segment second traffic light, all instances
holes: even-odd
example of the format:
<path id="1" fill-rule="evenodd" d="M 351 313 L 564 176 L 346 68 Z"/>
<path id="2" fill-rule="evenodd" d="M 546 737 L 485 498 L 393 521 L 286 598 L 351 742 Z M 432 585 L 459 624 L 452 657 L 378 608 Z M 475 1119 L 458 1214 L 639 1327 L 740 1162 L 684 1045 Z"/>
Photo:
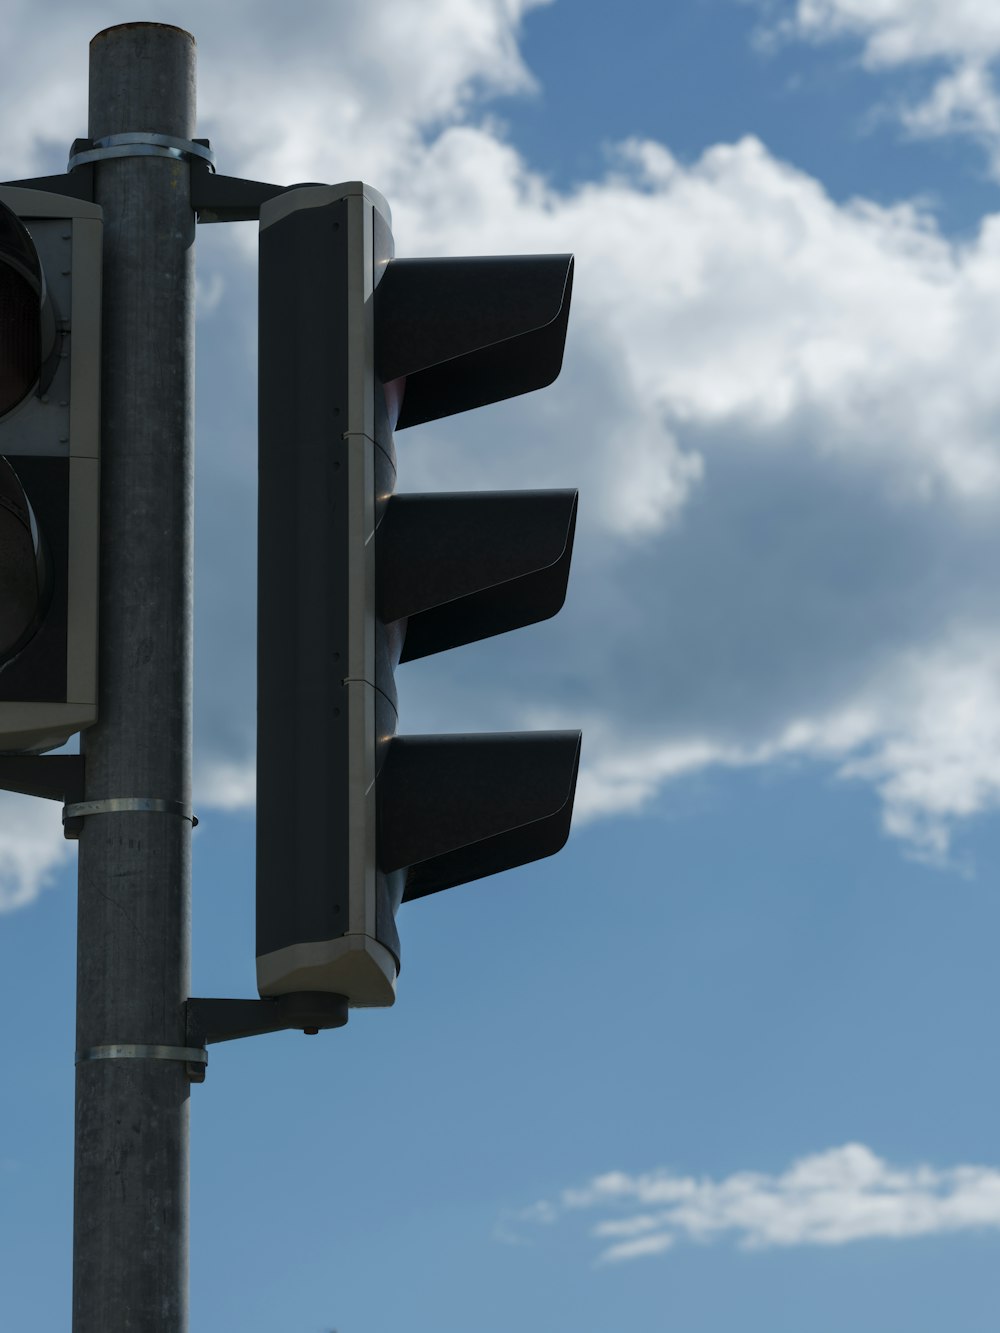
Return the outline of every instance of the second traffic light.
<path id="1" fill-rule="evenodd" d="M 351 184 L 294 188 L 262 206 L 260 240 L 257 860 L 257 968 L 260 994 L 343 993 L 354 1006 L 391 1004 L 401 955 L 395 916 L 400 903 L 549 855 L 563 846 L 569 831 L 580 746 L 579 732 L 397 736 L 396 665 L 545 619 L 560 610 L 565 594 L 576 518 L 575 490 L 397 495 L 393 431 L 544 387 L 560 370 L 572 282 L 572 256 L 395 260 L 388 205 L 370 186 Z"/>
<path id="2" fill-rule="evenodd" d="M 0 185 L 0 753 L 52 750 L 97 720 L 102 211 L 96 204 L 50 192 Z"/>

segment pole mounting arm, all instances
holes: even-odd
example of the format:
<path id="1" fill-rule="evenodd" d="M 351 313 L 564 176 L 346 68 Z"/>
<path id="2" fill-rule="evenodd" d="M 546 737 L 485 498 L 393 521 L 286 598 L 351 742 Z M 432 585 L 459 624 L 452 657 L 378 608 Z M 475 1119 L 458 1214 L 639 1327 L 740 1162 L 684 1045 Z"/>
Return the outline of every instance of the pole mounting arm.
<path id="1" fill-rule="evenodd" d="M 192 997 L 184 1004 L 187 1046 L 196 1047 L 284 1030 L 300 1030 L 312 1036 L 322 1029 L 342 1027 L 348 1022 L 348 1002 L 346 996 L 317 992 L 301 992 L 272 998 L 254 999 L 236 999 Z M 188 1069 L 192 1081 L 202 1082 L 204 1078 L 204 1066 Z"/>

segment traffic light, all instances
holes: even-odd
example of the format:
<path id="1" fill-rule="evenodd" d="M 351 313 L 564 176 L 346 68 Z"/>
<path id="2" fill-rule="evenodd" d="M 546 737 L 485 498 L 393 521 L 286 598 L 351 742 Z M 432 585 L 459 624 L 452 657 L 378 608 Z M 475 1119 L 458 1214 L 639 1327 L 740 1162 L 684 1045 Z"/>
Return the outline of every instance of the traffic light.
<path id="1" fill-rule="evenodd" d="M 0 185 L 0 752 L 36 752 L 55 748 L 97 719 L 97 621 L 102 210 L 92 203 L 35 190 Z"/>
<path id="2" fill-rule="evenodd" d="M 354 1006 L 391 1005 L 401 950 L 394 917 L 401 903 L 552 854 L 568 837 L 579 757 L 579 732 L 398 737 L 394 670 L 400 664 L 553 616 L 565 597 L 576 515 L 575 490 L 397 496 L 393 431 L 541 388 L 560 372 L 571 291 L 572 256 L 395 260 L 388 204 L 368 185 L 296 187 L 260 207 L 257 871 L 257 964 L 259 993 L 339 992 Z"/>

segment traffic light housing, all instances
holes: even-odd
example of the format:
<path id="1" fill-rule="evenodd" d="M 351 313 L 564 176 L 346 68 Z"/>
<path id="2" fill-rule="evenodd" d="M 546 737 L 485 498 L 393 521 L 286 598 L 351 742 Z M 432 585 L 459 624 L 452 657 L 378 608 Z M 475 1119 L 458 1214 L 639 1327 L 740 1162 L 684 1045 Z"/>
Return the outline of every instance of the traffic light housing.
<path id="1" fill-rule="evenodd" d="M 572 256 L 395 260 L 388 204 L 370 186 L 352 184 L 292 188 L 260 209 L 257 869 L 257 972 L 262 996 L 315 992 L 344 994 L 352 1006 L 391 1005 L 401 951 L 394 917 L 400 903 L 552 854 L 568 837 L 579 757 L 579 732 L 397 737 L 396 665 L 496 634 L 555 615 L 564 599 L 575 525 L 575 490 L 397 496 L 393 431 L 540 388 L 554 380 L 561 366 L 572 281 Z"/>
<path id="2" fill-rule="evenodd" d="M 97 718 L 97 666 L 102 210 L 91 202 L 31 189 L 0 185 L 0 752 L 38 752 L 61 746 L 72 734 L 92 724 Z"/>

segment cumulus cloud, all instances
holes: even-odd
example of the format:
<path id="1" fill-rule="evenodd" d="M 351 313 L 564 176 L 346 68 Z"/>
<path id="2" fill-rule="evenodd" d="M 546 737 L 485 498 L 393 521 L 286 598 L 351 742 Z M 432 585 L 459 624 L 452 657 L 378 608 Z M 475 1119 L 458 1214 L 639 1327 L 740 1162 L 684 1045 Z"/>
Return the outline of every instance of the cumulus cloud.
<path id="1" fill-rule="evenodd" d="M 71 845 L 63 838 L 60 808 L 55 802 L 0 791 L 0 914 L 21 907 L 34 900 L 40 892 L 51 884 L 59 868 L 69 860 Z"/>
<path id="2" fill-rule="evenodd" d="M 640 809 L 668 784 L 698 770 L 811 758 L 878 791 L 886 830 L 921 856 L 945 861 L 955 823 L 1000 804 L 994 738 L 1000 727 L 1000 651 L 991 574 L 1000 556 L 1000 354 L 992 331 L 1000 283 L 1000 216 L 985 218 L 977 235 L 957 245 L 914 203 L 833 202 L 819 181 L 779 160 L 755 137 L 713 146 L 689 163 L 649 139 L 619 144 L 600 177 L 560 191 L 530 167 L 487 114 L 491 97 L 532 91 L 517 36 L 534 0 L 427 0 L 415 32 L 404 0 L 383 0 L 375 7 L 302 6 L 308 43 L 271 6 L 244 3 L 241 22 L 183 3 L 159 16 L 192 28 L 199 38 L 201 121 L 226 172 L 281 180 L 367 178 L 390 195 L 400 255 L 575 251 L 577 267 L 566 359 L 559 382 L 543 393 L 399 434 L 401 490 L 580 486 L 581 508 L 569 601 L 557 621 L 406 667 L 399 675 L 403 731 L 585 727 L 578 810 L 581 819 Z M 253 802 L 255 577 L 255 229 L 251 224 L 200 229 L 196 616 L 196 798 L 199 810 L 240 808 Z M 28 129 L 5 171 L 55 170 L 50 146 L 84 131 L 86 37 L 128 14 L 118 6 L 53 6 L 67 21 L 44 46 L 26 4 L 12 6 L 20 58 L 0 96 Z M 796 10 L 802 34 L 853 32 L 872 42 L 909 11 L 885 0 L 882 25 L 859 26 L 864 9 L 830 3 Z"/>
<path id="3" fill-rule="evenodd" d="M 865 61 L 874 68 L 916 60 L 943 57 L 977 59 L 1000 54 L 1000 15 L 994 7 L 979 0 L 797 0 L 792 22 L 803 35 L 822 40 L 848 35 L 863 38 Z"/>
<path id="4" fill-rule="evenodd" d="M 954 628 L 952 639 L 888 659 L 870 682 L 839 709 L 790 719 L 781 732 L 757 745 L 678 739 L 622 747 L 601 718 L 593 718 L 586 732 L 592 757 L 580 777 L 575 814 L 578 820 L 643 808 L 669 782 L 707 767 L 744 768 L 805 758 L 831 764 L 838 778 L 872 783 L 882 802 L 882 826 L 888 835 L 902 840 L 910 857 L 932 864 L 957 866 L 950 851 L 955 823 L 1000 805 L 1000 635 Z M 567 716 L 559 715 L 558 723 L 568 725 Z"/>
<path id="5" fill-rule="evenodd" d="M 426 0 L 417 8 L 403 0 L 379 0 L 378 5 L 331 5 L 321 0 L 300 0 L 292 15 L 261 0 L 239 0 L 215 11 L 191 0 L 164 0 L 153 20 L 182 27 L 194 34 L 199 47 L 199 132 L 219 137 L 220 171 L 239 161 L 244 174 L 280 181 L 378 178 L 397 155 L 405 155 L 422 130 L 455 119 L 484 95 L 531 91 L 534 82 L 521 57 L 517 38 L 524 15 L 552 0 Z M 25 132 L 3 145 L 0 168 L 8 177 L 37 167 L 39 153 L 64 151 L 71 139 L 86 132 L 88 42 L 97 31 L 136 19 L 135 5 L 116 0 L 100 4 L 47 0 L 44 26 L 30 0 L 13 0 L 5 6 L 4 33 L 19 58 L 5 67 L 3 102 L 17 108 L 16 122 Z"/>
<path id="6" fill-rule="evenodd" d="M 333 6 L 318 0 L 298 6 L 294 23 L 261 0 L 249 0 L 243 22 L 236 27 L 221 13 L 219 27 L 198 6 L 184 5 L 194 30 L 205 34 L 200 101 L 202 123 L 210 134 L 215 130 L 230 162 L 239 162 L 240 173 L 260 179 L 290 182 L 365 178 L 391 191 L 428 134 L 462 117 L 488 95 L 532 92 L 534 82 L 521 57 L 517 37 L 524 15 L 551 0 L 431 0 L 416 7 L 405 0 L 380 0 L 378 5 Z M 224 29 L 225 44 L 211 40 Z"/>
<path id="7" fill-rule="evenodd" d="M 861 40 L 863 65 L 875 72 L 910 65 L 948 66 L 945 73 L 935 77 L 931 90 L 922 101 L 899 103 L 896 108 L 905 126 L 915 135 L 936 137 L 959 133 L 980 141 L 989 155 L 994 176 L 1000 174 L 1000 103 L 993 68 L 1000 53 L 1000 14 L 994 5 L 974 0 L 797 0 L 793 13 L 779 21 L 772 34 L 821 42 L 847 37 Z"/>
<path id="8" fill-rule="evenodd" d="M 997 219 L 987 218 L 975 240 L 956 246 L 912 203 L 884 209 L 863 200 L 835 204 L 816 182 L 747 138 L 681 166 L 661 144 L 627 143 L 605 179 L 561 196 L 546 189 L 504 145 L 468 155 L 477 163 L 464 184 L 468 210 L 418 208 L 403 217 L 421 239 L 455 252 L 482 235 L 512 249 L 549 246 L 568 236 L 577 254 L 576 327 L 560 387 L 559 422 L 526 404 L 502 409 L 508 430 L 470 432 L 460 419 L 399 448 L 403 467 L 418 471 L 420 487 L 509 483 L 510 441 L 545 426 L 543 451 L 523 458 L 532 485 L 579 480 L 583 498 L 576 584 L 548 657 L 539 630 L 528 702 L 514 647 L 495 676 L 486 656 L 445 659 L 420 669 L 420 683 L 447 672 L 449 709 L 462 701 L 464 672 L 489 672 L 493 706 L 476 710 L 483 725 L 584 725 L 586 739 L 577 818 L 641 808 L 667 782 L 699 768 L 770 763 L 803 756 L 833 763 L 844 777 L 874 783 L 883 799 L 884 827 L 923 858 L 945 860 L 953 822 L 997 803 L 992 719 L 1000 703 L 1000 657 L 989 585 L 1000 474 L 998 369 L 986 330 L 1000 272 Z M 422 189 L 436 199 L 435 155 L 449 161 L 440 189 L 455 189 L 456 139 L 478 133 L 462 128 L 435 142 L 424 161 Z"/>
<path id="9" fill-rule="evenodd" d="M 744 1171 L 716 1180 L 659 1170 L 638 1175 L 614 1171 L 596 1177 L 582 1187 L 565 1190 L 556 1201 L 542 1201 L 501 1222 L 497 1236 L 509 1240 L 524 1239 L 529 1225 L 554 1225 L 584 1214 L 599 1217 L 589 1225 L 589 1235 L 598 1245 L 597 1263 L 616 1263 L 663 1253 L 683 1240 L 710 1243 L 732 1238 L 745 1250 L 808 1245 L 831 1246 L 872 1239 L 900 1239 L 1000 1227 L 1000 1170 L 972 1164 L 940 1169 L 925 1165 L 893 1167 L 863 1144 L 851 1143 L 797 1160 L 780 1175 Z"/>

